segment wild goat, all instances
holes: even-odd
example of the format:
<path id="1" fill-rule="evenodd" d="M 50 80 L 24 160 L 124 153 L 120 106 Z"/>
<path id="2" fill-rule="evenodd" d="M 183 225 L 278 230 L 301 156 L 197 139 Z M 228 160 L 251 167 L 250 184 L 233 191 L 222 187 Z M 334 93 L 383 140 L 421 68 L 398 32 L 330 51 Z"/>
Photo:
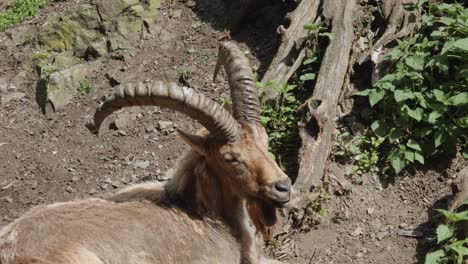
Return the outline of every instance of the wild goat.
<path id="1" fill-rule="evenodd" d="M 289 201 L 291 192 L 291 181 L 268 154 L 268 138 L 265 130 L 260 123 L 260 103 L 256 90 L 252 71 L 245 56 L 233 43 L 226 42 L 221 44 L 215 75 L 223 63 L 228 78 L 233 104 L 232 115 L 220 105 L 191 89 L 157 81 L 121 87 L 100 105 L 94 116 L 94 123 L 97 131 L 105 118 L 118 109 L 129 106 L 155 105 L 172 109 L 184 113 L 200 122 L 208 130 L 198 136 L 179 131 L 180 137 L 190 145 L 191 149 L 179 163 L 172 180 L 163 186 L 153 184 L 139 185 L 107 199 L 91 199 L 54 204 L 35 208 L 0 231 L 0 264 L 85 264 L 226 263 L 278 263 L 257 254 L 254 233 L 248 225 L 249 215 L 259 231 L 266 234 L 276 221 L 276 209 Z"/>

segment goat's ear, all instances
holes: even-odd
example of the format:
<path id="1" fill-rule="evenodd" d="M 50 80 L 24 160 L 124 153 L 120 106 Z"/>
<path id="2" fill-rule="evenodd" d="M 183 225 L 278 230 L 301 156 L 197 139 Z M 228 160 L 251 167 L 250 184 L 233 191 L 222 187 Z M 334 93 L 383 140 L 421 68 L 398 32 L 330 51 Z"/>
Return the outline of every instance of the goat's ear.
<path id="1" fill-rule="evenodd" d="M 180 137 L 195 150 L 195 151 L 204 156 L 208 156 L 209 151 L 207 147 L 208 146 L 207 142 L 208 140 L 206 136 L 202 136 L 190 134 L 183 131 L 179 129 L 177 129 L 177 131 Z"/>

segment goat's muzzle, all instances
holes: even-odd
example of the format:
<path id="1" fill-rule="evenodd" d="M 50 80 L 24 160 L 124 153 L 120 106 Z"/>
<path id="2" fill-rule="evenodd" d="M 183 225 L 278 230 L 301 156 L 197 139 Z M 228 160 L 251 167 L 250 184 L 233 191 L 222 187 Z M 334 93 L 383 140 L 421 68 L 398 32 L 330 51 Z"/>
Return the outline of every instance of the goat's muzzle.
<path id="1" fill-rule="evenodd" d="M 284 205 L 290 201 L 291 193 L 291 180 L 288 178 L 282 180 L 276 181 L 270 184 L 263 187 L 261 191 L 262 195 L 270 202 L 272 202 L 275 206 L 280 207 L 284 206 Z"/>

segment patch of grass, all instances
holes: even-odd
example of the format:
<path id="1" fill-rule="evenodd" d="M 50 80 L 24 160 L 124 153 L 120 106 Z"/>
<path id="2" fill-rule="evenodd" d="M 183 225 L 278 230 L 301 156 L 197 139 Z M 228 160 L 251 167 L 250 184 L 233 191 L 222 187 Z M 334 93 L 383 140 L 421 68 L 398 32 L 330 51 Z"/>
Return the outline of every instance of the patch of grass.
<path id="1" fill-rule="evenodd" d="M 92 88 L 92 86 L 89 80 L 88 79 L 84 79 L 86 80 L 81 81 L 79 86 L 78 89 L 78 94 L 81 96 L 87 95 L 91 90 Z"/>
<path id="2" fill-rule="evenodd" d="M 455 156 L 458 146 L 462 147 L 463 157 L 468 158 L 468 49 L 468 9 L 460 4 L 430 3 L 424 0 L 418 2 L 416 8 L 423 8 L 422 21 L 418 31 L 410 39 L 398 41 L 398 46 L 385 57 L 389 72 L 373 87 L 356 94 L 367 97 L 372 111 L 367 111 L 373 137 L 379 138 L 383 142 L 379 148 L 380 159 L 397 174 L 403 171 L 417 163 L 424 164 L 426 160 L 437 155 Z"/>
<path id="3" fill-rule="evenodd" d="M 38 14 L 39 10 L 47 4 L 47 0 L 17 0 L 15 4 L 6 11 L 0 13 L 0 32 L 4 31 L 13 25 Z"/>
<path id="4" fill-rule="evenodd" d="M 33 53 L 32 58 L 35 60 L 40 60 L 49 58 L 50 54 L 46 52 L 42 52 L 38 51 Z"/>
<path id="5" fill-rule="evenodd" d="M 56 66 L 51 64 L 48 64 L 41 67 L 41 76 L 46 77 L 53 73 L 53 72 L 57 71 L 57 67 Z"/>

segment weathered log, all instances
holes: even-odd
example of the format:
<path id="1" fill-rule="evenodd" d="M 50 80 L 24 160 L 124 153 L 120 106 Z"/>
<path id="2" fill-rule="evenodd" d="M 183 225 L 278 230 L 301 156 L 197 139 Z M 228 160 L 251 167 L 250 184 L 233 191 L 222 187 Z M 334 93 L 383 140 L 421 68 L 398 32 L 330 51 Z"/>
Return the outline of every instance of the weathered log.
<path id="1" fill-rule="evenodd" d="M 288 27 L 281 26 L 278 28 L 278 32 L 281 36 L 281 44 L 267 71 L 263 77 L 262 82 L 274 81 L 276 85 L 286 83 L 300 65 L 305 54 L 303 50 L 303 43 L 308 35 L 308 30 L 304 29 L 304 25 L 308 23 L 312 23 L 316 20 L 320 3 L 320 0 L 304 0 L 299 4 L 295 10 L 287 15 L 286 18 L 290 22 Z M 274 92 L 269 90 L 263 99 L 269 99 L 275 96 Z"/>
<path id="2" fill-rule="evenodd" d="M 313 94 L 302 107 L 303 117 L 299 126 L 299 130 L 302 141 L 302 147 L 300 151 L 299 162 L 299 172 L 294 185 L 295 189 L 301 191 L 310 191 L 312 187 L 316 187 L 320 186 L 326 163 L 331 146 L 338 100 L 350 65 L 349 61 L 354 37 L 353 18 L 353 13 L 356 1 L 352 0 L 343 1 L 339 0 L 324 1 L 323 15 L 332 21 L 332 30 L 333 38 L 328 46 L 324 55 Z"/>

